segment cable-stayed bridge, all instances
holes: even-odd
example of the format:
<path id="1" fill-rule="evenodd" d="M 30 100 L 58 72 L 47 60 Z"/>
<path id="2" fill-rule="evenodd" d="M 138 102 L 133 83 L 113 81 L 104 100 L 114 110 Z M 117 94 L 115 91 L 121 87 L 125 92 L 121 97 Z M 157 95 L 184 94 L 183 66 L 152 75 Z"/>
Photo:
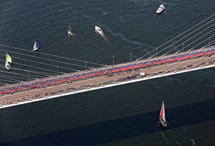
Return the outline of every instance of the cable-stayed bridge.
<path id="1" fill-rule="evenodd" d="M 0 85 L 0 108 L 4 108 L 18 105 L 48 99 L 95 90 L 115 86 L 146 80 L 182 73 L 209 68 L 214 67 L 215 65 L 215 13 L 209 17 L 176 36 L 165 43 L 140 57 L 136 58 L 136 60 L 125 63 L 114 65 L 114 59 L 112 65 L 107 65 L 54 55 L 47 54 L 42 52 L 38 55 L 31 54 L 32 52 L 22 48 L 13 47 L 6 45 L 0 44 L 0 56 L 4 57 L 6 52 L 13 54 L 13 59 L 17 60 L 12 67 L 12 71 L 9 72 L 4 69 L 4 59 L 0 59 L 1 68 Z"/>

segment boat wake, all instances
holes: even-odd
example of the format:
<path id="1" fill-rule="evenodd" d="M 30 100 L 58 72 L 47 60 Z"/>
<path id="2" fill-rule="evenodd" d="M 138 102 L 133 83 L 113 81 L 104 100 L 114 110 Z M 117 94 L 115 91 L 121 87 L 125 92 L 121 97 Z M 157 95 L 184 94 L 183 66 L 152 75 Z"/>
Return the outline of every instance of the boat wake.
<path id="1" fill-rule="evenodd" d="M 123 42 L 137 46 L 137 48 L 142 50 L 146 52 L 148 52 L 150 50 L 155 48 L 154 46 L 144 43 L 138 41 L 132 40 L 128 38 L 123 34 L 118 32 L 114 32 L 111 28 L 104 24 L 99 22 L 98 19 L 92 16 L 87 15 L 80 12 L 81 11 L 76 10 L 75 12 L 86 18 L 90 20 L 96 24 L 97 24 L 103 28 L 105 28 L 106 31 L 114 36 L 119 37 Z M 104 36 L 105 38 L 105 35 Z M 146 49 L 147 48 L 149 49 Z"/>
<path id="2" fill-rule="evenodd" d="M 108 41 L 108 39 L 103 32 L 99 33 L 97 32 L 95 33 L 99 35 L 106 41 Z"/>
<path id="3" fill-rule="evenodd" d="M 155 1 L 147 0 L 129 0 L 129 2 L 135 3 L 135 4 L 143 6 L 148 6 L 154 2 Z"/>
<path id="4" fill-rule="evenodd" d="M 194 139 L 190 139 L 188 140 L 192 142 L 192 146 L 195 146 L 195 140 Z"/>
<path id="5" fill-rule="evenodd" d="M 102 28 L 98 26 L 95 26 L 95 30 L 96 34 L 100 35 L 103 39 L 107 41 L 108 40 L 103 31 L 102 32 Z"/>
<path id="6" fill-rule="evenodd" d="M 165 136 L 164 132 L 160 131 L 161 136 L 164 140 L 165 144 L 169 144 L 169 141 L 167 137 Z"/>
<path id="7" fill-rule="evenodd" d="M 102 8 L 98 8 L 104 16 L 110 14 L 110 12 L 108 11 L 106 11 Z"/>
<path id="8" fill-rule="evenodd" d="M 125 35 L 121 33 L 115 32 L 109 27 L 103 24 L 100 26 L 103 26 L 108 32 L 114 36 L 119 37 L 123 42 L 137 46 L 138 48 L 142 50 L 147 52 L 149 49 L 144 49 L 147 48 L 154 49 L 155 47 L 151 45 L 144 43 L 142 43 L 138 41 L 132 40 L 126 37 Z"/>

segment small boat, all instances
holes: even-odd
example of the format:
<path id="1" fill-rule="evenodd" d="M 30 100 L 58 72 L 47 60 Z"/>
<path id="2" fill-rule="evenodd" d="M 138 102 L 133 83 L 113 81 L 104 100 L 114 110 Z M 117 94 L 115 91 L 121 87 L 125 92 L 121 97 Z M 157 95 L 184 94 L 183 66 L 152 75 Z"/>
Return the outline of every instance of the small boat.
<path id="1" fill-rule="evenodd" d="M 165 128 L 167 127 L 167 122 L 165 114 L 165 108 L 164 101 L 162 101 L 161 112 L 160 110 L 159 121 L 160 125 Z"/>
<path id="2" fill-rule="evenodd" d="M 158 14 L 162 13 L 165 9 L 165 7 L 162 3 L 156 11 L 157 15 Z"/>
<path id="3" fill-rule="evenodd" d="M 70 24 L 69 23 L 68 32 L 68 36 L 71 37 L 75 34 L 73 32 L 72 34 L 72 29 Z"/>
<path id="4" fill-rule="evenodd" d="M 11 70 L 12 60 L 11 56 L 7 53 L 6 52 L 6 57 L 5 66 L 6 70 L 9 70 L 7 71 Z"/>
<path id="5" fill-rule="evenodd" d="M 102 27 L 96 26 L 95 27 L 95 31 L 100 34 L 103 34 L 103 32 L 101 28 Z"/>
<path id="6" fill-rule="evenodd" d="M 33 51 L 38 51 L 39 47 L 39 43 L 35 41 L 33 47 Z"/>

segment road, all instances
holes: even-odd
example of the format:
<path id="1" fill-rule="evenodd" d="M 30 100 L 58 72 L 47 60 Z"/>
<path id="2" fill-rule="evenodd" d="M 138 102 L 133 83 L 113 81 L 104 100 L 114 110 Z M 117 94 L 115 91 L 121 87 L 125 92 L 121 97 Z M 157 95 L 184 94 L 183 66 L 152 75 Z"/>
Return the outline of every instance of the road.
<path id="1" fill-rule="evenodd" d="M 166 56 L 162 56 L 148 59 L 110 66 L 89 70 L 82 71 L 77 73 L 73 73 L 44 78 L 12 85 L 2 86 L 0 88 L 0 108 L 3 108 L 31 102 L 59 97 L 66 95 L 73 94 L 104 88 L 114 86 L 135 82 L 150 79 L 156 78 L 169 75 L 207 68 L 215 66 L 215 47 L 210 47 L 203 50 L 198 50 L 180 53 Z"/>

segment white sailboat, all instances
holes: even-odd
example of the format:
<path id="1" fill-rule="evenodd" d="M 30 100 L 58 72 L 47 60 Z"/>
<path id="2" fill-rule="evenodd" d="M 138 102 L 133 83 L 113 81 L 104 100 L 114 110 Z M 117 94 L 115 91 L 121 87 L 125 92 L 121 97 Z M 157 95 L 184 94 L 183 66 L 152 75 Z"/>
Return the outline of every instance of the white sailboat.
<path id="1" fill-rule="evenodd" d="M 68 36 L 71 37 L 75 34 L 72 32 L 72 30 L 71 25 L 69 23 L 68 32 Z"/>
<path id="2" fill-rule="evenodd" d="M 39 43 L 35 41 L 33 47 L 33 51 L 38 51 L 39 47 Z"/>
<path id="3" fill-rule="evenodd" d="M 165 112 L 165 108 L 164 101 L 162 101 L 162 104 L 160 112 L 159 119 L 160 125 L 164 127 L 165 129 L 167 126 L 167 122 Z"/>
<path id="4" fill-rule="evenodd" d="M 165 9 L 164 3 L 163 5 L 162 3 L 156 11 L 157 15 L 158 14 L 162 13 Z"/>
<path id="5" fill-rule="evenodd" d="M 6 52 L 6 57 L 5 66 L 6 70 L 9 70 L 7 71 L 11 70 L 12 60 L 11 56 L 7 53 Z"/>

